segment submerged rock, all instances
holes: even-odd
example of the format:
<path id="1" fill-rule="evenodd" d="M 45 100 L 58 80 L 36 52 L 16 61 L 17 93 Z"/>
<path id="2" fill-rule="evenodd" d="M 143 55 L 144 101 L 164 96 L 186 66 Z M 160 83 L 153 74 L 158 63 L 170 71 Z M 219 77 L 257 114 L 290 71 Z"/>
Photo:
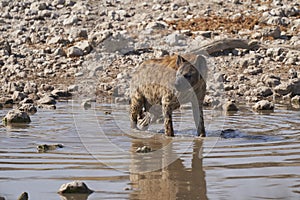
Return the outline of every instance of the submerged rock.
<path id="1" fill-rule="evenodd" d="M 292 104 L 297 105 L 299 106 L 300 104 L 300 96 L 298 95 L 294 96 L 291 100 Z"/>
<path id="2" fill-rule="evenodd" d="M 18 198 L 18 200 L 28 200 L 29 198 L 29 196 L 27 192 L 23 192 Z"/>
<path id="3" fill-rule="evenodd" d="M 28 114 L 25 112 L 15 109 L 11 110 L 10 110 L 3 119 L 3 123 L 5 124 L 16 123 L 30 123 L 31 121 L 31 120 Z"/>
<path id="4" fill-rule="evenodd" d="M 235 112 L 239 110 L 234 101 L 230 100 L 231 101 L 227 101 L 223 106 L 223 109 L 228 112 Z"/>
<path id="5" fill-rule="evenodd" d="M 253 109 L 257 111 L 268 110 L 274 110 L 274 105 L 273 103 L 268 101 L 269 100 L 262 100 L 258 102 L 253 106 Z"/>
<path id="6" fill-rule="evenodd" d="M 152 151 L 151 147 L 145 146 L 141 147 L 138 147 L 136 151 L 136 153 L 148 153 Z"/>
<path id="7" fill-rule="evenodd" d="M 91 102 L 88 100 L 84 101 L 81 103 L 81 105 L 85 110 L 91 108 Z"/>
<path id="8" fill-rule="evenodd" d="M 75 193 L 78 194 L 89 194 L 94 192 L 93 190 L 89 189 L 85 183 L 80 181 L 74 181 L 62 185 L 59 190 L 58 193 L 63 194 Z"/>
<path id="9" fill-rule="evenodd" d="M 46 152 L 50 150 L 55 150 L 59 148 L 63 148 L 63 145 L 61 144 L 53 144 L 47 145 L 49 144 L 45 144 L 41 145 L 38 145 L 37 148 L 38 152 L 43 153 L 41 152 Z"/>

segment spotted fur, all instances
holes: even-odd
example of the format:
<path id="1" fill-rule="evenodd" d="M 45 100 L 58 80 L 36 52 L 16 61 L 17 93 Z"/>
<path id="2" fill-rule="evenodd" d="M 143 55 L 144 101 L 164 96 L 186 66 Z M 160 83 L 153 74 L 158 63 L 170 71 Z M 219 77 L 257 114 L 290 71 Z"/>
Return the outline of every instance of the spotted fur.
<path id="1" fill-rule="evenodd" d="M 182 56 L 178 55 L 169 56 L 159 59 L 153 59 L 145 61 L 139 66 L 137 68 L 132 77 L 131 84 L 131 101 L 130 112 L 131 128 L 137 128 L 137 122 L 139 118 L 142 118 L 144 112 L 148 112 L 153 105 L 161 105 L 164 119 L 164 124 L 165 134 L 168 136 L 174 136 L 174 133 L 172 121 L 172 112 L 180 107 L 181 104 L 191 102 L 192 104 L 194 119 L 197 129 L 198 136 L 205 136 L 205 132 L 203 116 L 203 102 L 206 91 L 206 75 L 207 71 L 205 58 L 203 56 L 189 55 Z"/>

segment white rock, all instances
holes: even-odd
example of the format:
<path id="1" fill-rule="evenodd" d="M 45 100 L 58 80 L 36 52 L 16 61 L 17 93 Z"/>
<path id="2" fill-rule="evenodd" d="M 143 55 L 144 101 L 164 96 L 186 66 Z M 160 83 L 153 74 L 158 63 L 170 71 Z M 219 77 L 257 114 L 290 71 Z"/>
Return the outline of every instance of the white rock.
<path id="1" fill-rule="evenodd" d="M 73 47 L 68 48 L 67 55 L 69 57 L 77 57 L 82 56 L 84 55 L 84 51 L 81 49 L 75 46 L 71 46 Z"/>
<path id="2" fill-rule="evenodd" d="M 263 110 L 274 110 L 274 105 L 273 103 L 268 101 L 269 100 L 262 100 L 258 102 L 253 106 L 253 109 L 258 111 Z"/>
<path id="3" fill-rule="evenodd" d="M 89 189 L 85 183 L 80 181 L 74 181 L 62 185 L 59 190 L 58 193 L 65 194 L 69 193 L 84 194 L 88 194 L 93 193 L 93 190 Z"/>
<path id="4" fill-rule="evenodd" d="M 82 40 L 84 41 L 81 41 L 75 45 L 77 47 L 82 50 L 84 54 L 86 54 L 91 53 L 89 52 L 93 49 L 92 48 L 88 41 L 86 40 Z"/>
<path id="5" fill-rule="evenodd" d="M 44 97 L 39 100 L 38 101 L 39 104 L 43 104 L 52 105 L 56 104 L 56 102 L 54 98 L 49 96 L 46 96 Z"/>
<path id="6" fill-rule="evenodd" d="M 77 24 L 78 20 L 78 17 L 76 15 L 72 16 L 74 15 L 71 16 L 63 21 L 63 25 L 72 25 Z"/>

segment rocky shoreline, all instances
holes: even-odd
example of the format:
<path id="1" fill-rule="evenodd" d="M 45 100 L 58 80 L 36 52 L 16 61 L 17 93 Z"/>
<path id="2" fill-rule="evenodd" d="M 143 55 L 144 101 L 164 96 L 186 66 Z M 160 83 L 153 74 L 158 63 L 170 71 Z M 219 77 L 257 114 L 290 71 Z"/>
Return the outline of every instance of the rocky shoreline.
<path id="1" fill-rule="evenodd" d="M 0 21 L 1 27 L 0 50 L 0 103 L 2 107 L 12 107 L 16 105 L 31 104 L 40 108 L 54 109 L 58 98 L 103 99 L 108 99 L 118 103 L 129 103 L 129 82 L 133 69 L 144 60 L 175 53 L 184 54 L 194 52 L 203 54 L 207 57 L 210 73 L 208 82 L 209 88 L 206 100 L 206 106 L 222 106 L 227 101 L 241 103 L 249 102 L 253 105 L 260 100 L 275 102 L 292 103 L 299 106 L 300 84 L 300 16 L 299 3 L 287 0 L 268 0 L 244 1 L 240 0 L 224 1 L 214 0 L 205 2 L 201 1 L 162 0 L 148 1 L 115 0 L 107 1 L 79 1 L 65 0 L 21 2 L 17 1 L 1 0 L 1 10 Z M 247 47 L 227 42 L 231 39 L 248 43 Z M 23 111 L 36 111 L 31 106 L 24 106 Z M 220 98 L 225 101 L 220 103 Z"/>

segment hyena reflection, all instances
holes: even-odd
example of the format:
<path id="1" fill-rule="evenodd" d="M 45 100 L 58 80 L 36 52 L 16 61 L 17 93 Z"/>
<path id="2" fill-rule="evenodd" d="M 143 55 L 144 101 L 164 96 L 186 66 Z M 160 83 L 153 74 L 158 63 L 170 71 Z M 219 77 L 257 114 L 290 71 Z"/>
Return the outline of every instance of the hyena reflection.
<path id="1" fill-rule="evenodd" d="M 206 91 L 206 82 L 205 82 L 207 71 L 205 58 L 200 55 L 187 55 L 185 56 L 176 55 L 172 56 L 168 56 L 161 59 L 154 59 L 143 62 L 137 69 L 133 75 L 131 83 L 131 101 L 130 112 L 131 128 L 137 128 L 137 122 L 139 118 L 142 118 L 143 112 L 148 112 L 152 105 L 161 105 L 164 119 L 164 124 L 165 134 L 168 136 L 174 136 L 174 133 L 172 121 L 172 112 L 182 104 L 190 102 L 192 103 L 193 114 L 198 136 L 205 137 L 205 132 L 203 116 L 203 102 Z"/>

